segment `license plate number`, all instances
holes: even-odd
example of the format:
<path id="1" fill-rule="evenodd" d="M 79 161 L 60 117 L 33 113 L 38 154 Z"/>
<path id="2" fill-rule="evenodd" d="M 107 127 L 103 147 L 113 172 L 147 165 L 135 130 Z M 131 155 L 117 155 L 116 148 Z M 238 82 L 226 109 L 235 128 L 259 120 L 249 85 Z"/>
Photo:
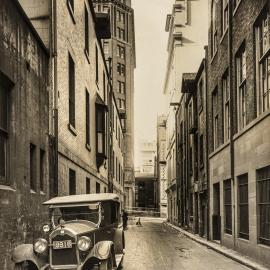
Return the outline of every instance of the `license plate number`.
<path id="1" fill-rule="evenodd" d="M 72 248 L 72 241 L 70 240 L 64 240 L 62 241 L 53 241 L 53 249 L 67 249 Z"/>

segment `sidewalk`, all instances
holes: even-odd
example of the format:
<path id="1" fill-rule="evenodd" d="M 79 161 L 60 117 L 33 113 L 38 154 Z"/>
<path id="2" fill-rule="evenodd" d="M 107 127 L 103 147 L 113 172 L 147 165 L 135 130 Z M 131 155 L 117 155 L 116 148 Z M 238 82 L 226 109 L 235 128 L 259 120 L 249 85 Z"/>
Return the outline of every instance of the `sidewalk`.
<path id="1" fill-rule="evenodd" d="M 255 262 L 249 257 L 245 256 L 241 254 L 236 251 L 230 249 L 211 241 L 207 241 L 207 240 L 197 235 L 195 235 L 176 226 L 168 222 L 164 222 L 164 224 L 178 231 L 182 234 L 191 239 L 225 256 L 254 270 L 269 270 L 270 268 L 268 268 L 262 265 Z"/>

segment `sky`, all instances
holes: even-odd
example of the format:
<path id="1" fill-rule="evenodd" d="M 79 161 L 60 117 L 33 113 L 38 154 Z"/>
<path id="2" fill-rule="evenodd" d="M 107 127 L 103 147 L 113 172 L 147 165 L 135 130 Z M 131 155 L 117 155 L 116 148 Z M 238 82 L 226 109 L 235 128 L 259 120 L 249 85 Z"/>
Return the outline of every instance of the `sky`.
<path id="1" fill-rule="evenodd" d="M 135 15 L 136 57 L 135 82 L 135 101 L 134 105 L 135 109 L 135 161 L 136 159 L 136 153 L 138 150 L 138 140 L 156 140 L 156 129 L 157 115 L 165 112 L 165 106 L 163 93 L 163 89 L 167 59 L 167 46 L 168 34 L 165 30 L 166 16 L 172 12 L 172 7 L 174 0 L 131 0 Z"/>

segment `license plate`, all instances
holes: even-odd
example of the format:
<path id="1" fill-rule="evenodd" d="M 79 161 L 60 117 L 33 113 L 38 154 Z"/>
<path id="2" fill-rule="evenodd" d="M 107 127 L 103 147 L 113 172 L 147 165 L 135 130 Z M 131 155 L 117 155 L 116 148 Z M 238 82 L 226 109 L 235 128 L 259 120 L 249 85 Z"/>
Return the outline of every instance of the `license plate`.
<path id="1" fill-rule="evenodd" d="M 53 241 L 53 249 L 67 249 L 72 248 L 72 240 L 65 240 L 61 241 Z"/>

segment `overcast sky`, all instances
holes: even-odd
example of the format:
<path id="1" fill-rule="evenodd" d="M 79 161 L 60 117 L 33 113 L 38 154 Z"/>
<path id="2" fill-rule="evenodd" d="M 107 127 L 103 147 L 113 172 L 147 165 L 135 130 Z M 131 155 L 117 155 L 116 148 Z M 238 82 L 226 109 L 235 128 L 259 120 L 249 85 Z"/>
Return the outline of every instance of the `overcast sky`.
<path id="1" fill-rule="evenodd" d="M 134 9 L 135 15 L 136 55 L 137 65 L 135 72 L 135 155 L 137 148 L 136 146 L 139 139 L 143 139 L 152 140 L 156 139 L 156 125 L 157 115 L 164 112 L 164 98 L 162 94 L 167 60 L 167 45 L 168 33 L 165 32 L 165 24 L 167 14 L 171 13 L 174 0 L 132 0 L 132 4 Z"/>

